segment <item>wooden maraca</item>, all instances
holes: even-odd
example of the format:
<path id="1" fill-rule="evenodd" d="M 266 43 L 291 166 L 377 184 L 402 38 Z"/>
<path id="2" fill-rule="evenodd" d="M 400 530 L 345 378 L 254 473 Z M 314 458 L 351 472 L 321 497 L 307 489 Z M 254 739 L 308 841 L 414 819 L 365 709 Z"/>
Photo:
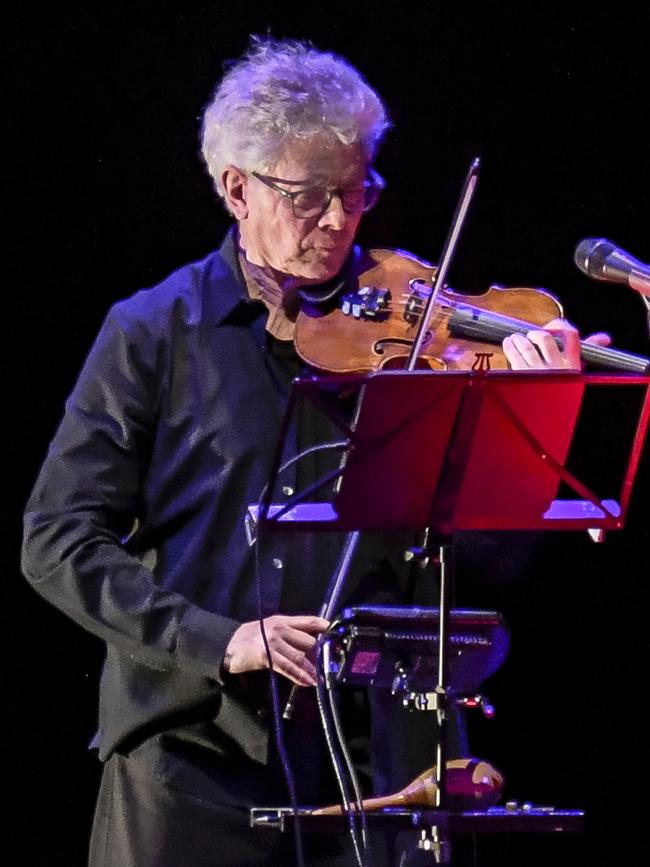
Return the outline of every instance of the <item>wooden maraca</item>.
<path id="1" fill-rule="evenodd" d="M 493 805 L 500 796 L 504 781 L 502 774 L 492 765 L 481 759 L 467 757 L 450 760 L 446 763 L 446 785 L 447 805 L 459 808 L 468 807 L 485 807 Z M 436 772 L 435 767 L 426 770 L 397 793 L 362 800 L 361 805 L 366 812 L 387 807 L 414 807 L 435 808 L 437 787 L 435 780 Z M 341 815 L 342 809 L 340 804 L 314 809 L 311 815 Z"/>

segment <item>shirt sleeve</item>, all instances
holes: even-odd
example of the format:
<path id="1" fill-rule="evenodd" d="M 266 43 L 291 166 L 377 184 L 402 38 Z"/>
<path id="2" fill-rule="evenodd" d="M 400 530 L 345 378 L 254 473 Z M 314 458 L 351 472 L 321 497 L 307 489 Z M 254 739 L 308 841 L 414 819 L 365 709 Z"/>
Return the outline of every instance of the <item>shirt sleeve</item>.
<path id="1" fill-rule="evenodd" d="M 145 508 L 142 493 L 155 435 L 164 345 L 143 319 L 130 321 L 122 302 L 110 310 L 65 407 L 65 414 L 42 467 L 26 509 L 22 561 L 23 572 L 36 591 L 86 629 L 129 654 L 135 660 L 158 670 L 183 669 L 220 681 L 220 666 L 228 643 L 239 623 L 190 603 L 184 596 L 157 585 L 153 572 L 124 548 L 123 541 Z"/>

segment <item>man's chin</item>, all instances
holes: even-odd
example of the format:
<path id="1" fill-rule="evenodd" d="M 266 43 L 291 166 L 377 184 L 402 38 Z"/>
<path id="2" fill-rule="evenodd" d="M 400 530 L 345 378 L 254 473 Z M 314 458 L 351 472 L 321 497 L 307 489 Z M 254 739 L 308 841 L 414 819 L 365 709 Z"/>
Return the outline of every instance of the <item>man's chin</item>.
<path id="1" fill-rule="evenodd" d="M 327 282 L 333 278 L 340 269 L 312 268 L 301 275 L 299 279 L 306 284 L 318 284 Z"/>
<path id="2" fill-rule="evenodd" d="M 340 255 L 328 256 L 307 263 L 303 263 L 300 269 L 300 279 L 313 284 L 326 282 L 335 277 L 344 264 L 345 258 L 342 259 Z"/>

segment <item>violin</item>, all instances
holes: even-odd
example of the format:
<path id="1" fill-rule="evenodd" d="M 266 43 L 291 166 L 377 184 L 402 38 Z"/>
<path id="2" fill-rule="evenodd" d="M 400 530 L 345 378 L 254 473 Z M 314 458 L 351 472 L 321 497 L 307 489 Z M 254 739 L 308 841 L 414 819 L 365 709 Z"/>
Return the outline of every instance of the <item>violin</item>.
<path id="1" fill-rule="evenodd" d="M 371 249 L 360 256 L 355 283 L 340 294 L 336 303 L 324 307 L 308 301 L 303 304 L 297 318 L 294 339 L 295 349 L 305 362 L 322 371 L 336 373 L 364 373 L 382 369 L 403 368 L 418 332 L 419 322 L 429 296 L 437 267 L 407 252 L 387 249 Z M 463 295 L 445 287 L 438 293 L 434 313 L 424 340 L 419 366 L 433 370 L 468 370 L 478 365 L 494 369 L 508 369 L 509 365 L 500 343 L 506 336 L 542 327 L 554 318 L 563 318 L 563 309 L 558 299 L 545 290 L 533 288 L 504 288 L 494 284 L 482 295 Z M 650 359 L 609 347 L 603 347 L 582 341 L 581 356 L 585 362 L 606 369 L 643 374 L 650 372 Z"/>

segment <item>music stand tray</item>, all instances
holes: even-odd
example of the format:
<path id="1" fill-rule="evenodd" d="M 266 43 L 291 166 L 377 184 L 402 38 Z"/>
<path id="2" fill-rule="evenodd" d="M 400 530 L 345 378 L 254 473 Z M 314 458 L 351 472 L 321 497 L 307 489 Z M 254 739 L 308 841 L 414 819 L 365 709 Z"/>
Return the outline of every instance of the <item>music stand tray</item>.
<path id="1" fill-rule="evenodd" d="M 484 810 L 447 811 L 428 809 L 413 809 L 385 808 L 365 813 L 370 829 L 374 825 L 396 831 L 403 831 L 443 826 L 451 833 L 541 833 L 578 832 L 584 829 L 585 813 L 580 810 L 563 810 L 552 807 L 518 803 L 501 807 L 491 807 Z M 296 813 L 289 807 L 253 808 L 250 812 L 251 827 L 272 829 L 283 832 L 292 831 L 296 820 Z M 313 815 L 310 807 L 301 807 L 296 812 L 301 826 L 305 831 L 328 834 L 346 831 L 347 816 Z"/>

